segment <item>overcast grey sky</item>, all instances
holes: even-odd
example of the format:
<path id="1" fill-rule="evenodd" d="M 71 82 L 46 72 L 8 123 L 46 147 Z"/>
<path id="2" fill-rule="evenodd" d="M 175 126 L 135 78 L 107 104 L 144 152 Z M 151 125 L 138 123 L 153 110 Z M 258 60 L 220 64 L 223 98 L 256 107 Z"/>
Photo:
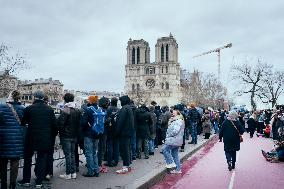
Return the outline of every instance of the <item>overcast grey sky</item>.
<path id="1" fill-rule="evenodd" d="M 126 62 L 126 48 L 128 39 L 143 39 L 149 42 L 151 50 L 151 60 L 154 60 L 154 48 L 157 38 L 164 36 L 168 36 L 171 31 L 179 45 L 179 61 L 183 68 L 191 70 L 195 68 L 201 71 L 217 73 L 217 55 L 212 54 L 192 60 L 192 56 L 226 44 L 232 42 L 234 46 L 230 49 L 226 49 L 221 52 L 221 67 L 223 83 L 231 88 L 229 79 L 231 63 L 241 62 L 246 56 L 254 58 L 260 57 L 265 61 L 283 70 L 283 48 L 284 40 L 283 36 L 284 26 L 284 1 L 280 0 L 269 1 L 265 0 L 201 0 L 197 1 L 189 0 L 104 0 L 83 0 L 51 0 L 47 1 L 39 0 L 0 0 L 0 42 L 3 42 L 28 55 L 32 69 L 19 74 L 20 79 L 52 78 L 61 80 L 67 89 L 124 91 L 124 66 Z M 239 102 L 245 102 L 243 97 Z"/>

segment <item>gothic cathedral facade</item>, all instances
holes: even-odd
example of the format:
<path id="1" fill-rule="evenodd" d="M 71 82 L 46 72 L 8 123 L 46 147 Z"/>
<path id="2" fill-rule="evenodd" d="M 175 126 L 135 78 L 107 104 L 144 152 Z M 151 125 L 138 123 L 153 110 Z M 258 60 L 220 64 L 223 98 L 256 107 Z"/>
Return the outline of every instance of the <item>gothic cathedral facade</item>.
<path id="1" fill-rule="evenodd" d="M 150 62 L 150 50 L 149 43 L 142 39 L 140 40 L 135 40 L 129 39 L 127 49 L 127 63 L 125 66 L 126 75 L 125 76 L 125 91 L 127 95 L 137 103 L 142 104 L 148 104 L 152 101 L 156 101 L 161 106 L 167 105 L 169 106 L 174 105 L 180 102 L 182 94 L 181 89 L 181 69 L 180 65 L 178 61 L 178 45 L 174 37 L 170 33 L 170 37 L 162 37 L 158 39 L 155 48 L 155 62 Z"/>

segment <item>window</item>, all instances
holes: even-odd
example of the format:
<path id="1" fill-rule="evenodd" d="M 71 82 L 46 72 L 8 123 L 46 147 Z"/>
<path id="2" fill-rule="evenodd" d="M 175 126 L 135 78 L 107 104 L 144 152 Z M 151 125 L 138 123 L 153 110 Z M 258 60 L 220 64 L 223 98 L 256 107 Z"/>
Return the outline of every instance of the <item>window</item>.
<path id="1" fill-rule="evenodd" d="M 135 48 L 133 48 L 132 51 L 132 64 L 135 64 Z"/>
<path id="2" fill-rule="evenodd" d="M 164 83 L 162 83 L 161 86 L 162 89 L 164 89 Z"/>
<path id="3" fill-rule="evenodd" d="M 170 83 L 166 82 L 166 87 L 167 91 L 169 88 L 169 84 Z"/>
<path id="4" fill-rule="evenodd" d="M 166 61 L 170 60 L 169 59 L 169 47 L 167 43 L 166 48 Z"/>
<path id="5" fill-rule="evenodd" d="M 139 91 L 140 86 L 141 85 L 137 84 L 137 91 Z"/>
<path id="6" fill-rule="evenodd" d="M 137 51 L 137 64 L 141 63 L 140 62 L 140 48 L 138 46 Z"/>
<path id="7" fill-rule="evenodd" d="M 132 84 L 132 91 L 135 91 L 135 84 Z"/>
<path id="8" fill-rule="evenodd" d="M 148 76 L 149 72 L 149 68 L 146 68 L 146 73 Z"/>
<path id="9" fill-rule="evenodd" d="M 164 62 L 164 46 L 162 44 L 161 51 L 161 62 Z"/>
<path id="10" fill-rule="evenodd" d="M 168 66 L 166 66 L 166 73 L 168 73 Z"/>
<path id="11" fill-rule="evenodd" d="M 147 63 L 147 48 L 146 46 L 145 55 L 145 63 Z"/>

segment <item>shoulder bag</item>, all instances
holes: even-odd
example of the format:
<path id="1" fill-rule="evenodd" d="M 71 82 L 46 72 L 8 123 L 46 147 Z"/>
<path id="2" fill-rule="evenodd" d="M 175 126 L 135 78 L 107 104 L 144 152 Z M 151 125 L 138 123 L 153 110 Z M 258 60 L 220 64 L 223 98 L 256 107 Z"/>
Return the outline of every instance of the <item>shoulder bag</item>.
<path id="1" fill-rule="evenodd" d="M 243 142 L 243 138 L 239 131 L 233 122 L 232 120 L 231 122 L 232 124 L 237 131 L 239 135 L 240 139 L 240 142 Z"/>

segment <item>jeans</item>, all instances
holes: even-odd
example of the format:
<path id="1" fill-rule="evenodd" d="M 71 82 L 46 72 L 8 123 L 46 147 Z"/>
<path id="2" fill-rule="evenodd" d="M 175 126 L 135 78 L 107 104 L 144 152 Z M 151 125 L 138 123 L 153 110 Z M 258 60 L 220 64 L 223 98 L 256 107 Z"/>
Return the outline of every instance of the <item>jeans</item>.
<path id="1" fill-rule="evenodd" d="M 225 155 L 227 160 L 227 163 L 232 163 L 234 165 L 236 161 L 236 151 L 225 151 Z"/>
<path id="2" fill-rule="evenodd" d="M 98 165 L 101 166 L 103 161 L 106 150 L 106 144 L 107 136 L 103 134 L 104 135 L 101 135 L 99 139 L 98 154 Z"/>
<path id="3" fill-rule="evenodd" d="M 10 185 L 13 187 L 17 186 L 16 185 L 16 181 L 18 174 L 19 159 L 14 159 L 0 158 L 0 173 L 1 185 L 1 189 L 6 189 L 7 187 L 7 170 L 8 160 L 10 160 Z"/>
<path id="4" fill-rule="evenodd" d="M 76 173 L 76 169 L 75 154 L 75 148 L 76 138 L 62 138 L 61 141 L 62 148 L 65 156 L 66 172 L 67 175 L 71 174 Z"/>
<path id="5" fill-rule="evenodd" d="M 197 141 L 197 122 L 191 122 L 191 131 L 192 143 L 195 143 L 196 145 Z"/>
<path id="6" fill-rule="evenodd" d="M 155 148 L 155 139 L 150 139 L 149 142 L 149 152 L 153 153 Z"/>
<path id="7" fill-rule="evenodd" d="M 119 139 L 119 147 L 120 155 L 123 161 L 123 166 L 125 166 L 129 167 L 130 165 L 130 155 L 131 157 L 130 148 L 130 137 L 122 137 L 120 138 Z"/>
<path id="8" fill-rule="evenodd" d="M 87 164 L 88 174 L 90 175 L 94 175 L 95 173 L 99 173 L 98 158 L 98 154 L 97 156 L 98 150 L 98 144 L 99 140 L 98 139 L 88 138 L 90 137 L 85 137 L 84 140 L 84 144 L 86 160 Z"/>
<path id="9" fill-rule="evenodd" d="M 185 127 L 185 136 L 186 140 L 189 140 L 190 130 L 190 128 L 189 127 Z"/>
<path id="10" fill-rule="evenodd" d="M 37 151 L 37 155 L 35 169 L 36 180 L 36 184 L 38 185 L 42 184 L 42 182 L 44 178 L 46 175 L 47 162 L 50 151 Z M 32 156 L 33 158 L 34 152 L 31 148 L 25 147 L 24 158 L 23 178 L 23 181 L 29 183 L 31 178 Z"/>
<path id="11" fill-rule="evenodd" d="M 109 166 L 113 161 L 116 165 L 118 163 L 119 159 L 119 143 L 117 139 L 115 138 L 111 138 L 110 136 L 107 140 L 107 159 Z"/>
<path id="12" fill-rule="evenodd" d="M 178 154 L 178 151 L 179 147 L 175 146 L 164 145 L 161 150 L 162 150 L 162 152 L 164 156 L 166 163 L 166 164 L 170 164 L 174 162 L 176 165 L 176 170 L 179 171 L 181 170 L 181 166 Z"/>
<path id="13" fill-rule="evenodd" d="M 132 134 L 130 141 L 131 139 L 130 143 L 131 147 L 131 159 L 136 159 L 137 151 L 136 153 L 137 149 L 136 136 L 136 132 L 134 132 L 133 135 Z"/>
<path id="14" fill-rule="evenodd" d="M 138 142 L 138 148 L 137 157 L 140 158 L 141 158 L 142 147 L 142 143 L 143 143 L 144 151 L 145 158 L 149 157 L 149 143 L 148 139 L 145 139 L 137 138 Z"/>
<path id="15" fill-rule="evenodd" d="M 218 122 L 216 121 L 215 120 L 213 124 L 214 128 L 215 134 L 219 132 Z"/>

